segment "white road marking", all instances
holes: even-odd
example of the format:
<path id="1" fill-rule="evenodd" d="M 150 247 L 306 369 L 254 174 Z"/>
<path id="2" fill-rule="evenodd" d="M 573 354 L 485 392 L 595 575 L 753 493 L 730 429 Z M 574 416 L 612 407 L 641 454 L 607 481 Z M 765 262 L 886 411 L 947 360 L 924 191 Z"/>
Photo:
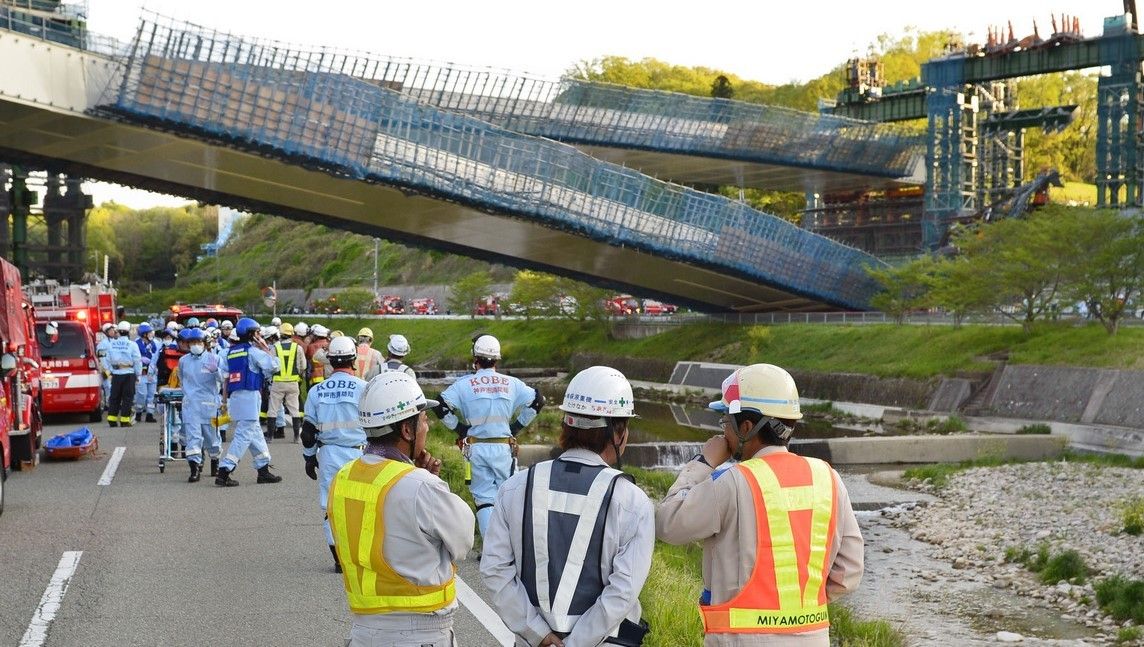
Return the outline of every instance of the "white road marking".
<path id="1" fill-rule="evenodd" d="M 455 577 L 455 586 L 458 599 L 494 637 L 502 647 L 513 647 L 515 643 L 515 636 L 488 604 L 459 577 Z"/>
<path id="2" fill-rule="evenodd" d="M 120 462 L 126 450 L 126 446 L 115 447 L 114 452 L 97 484 L 103 486 L 110 485 Z"/>
<path id="3" fill-rule="evenodd" d="M 49 628 L 60 607 L 69 583 L 78 565 L 82 551 L 65 551 L 46 589 L 27 629 L 18 647 L 39 647 L 44 644 L 47 637 Z"/>

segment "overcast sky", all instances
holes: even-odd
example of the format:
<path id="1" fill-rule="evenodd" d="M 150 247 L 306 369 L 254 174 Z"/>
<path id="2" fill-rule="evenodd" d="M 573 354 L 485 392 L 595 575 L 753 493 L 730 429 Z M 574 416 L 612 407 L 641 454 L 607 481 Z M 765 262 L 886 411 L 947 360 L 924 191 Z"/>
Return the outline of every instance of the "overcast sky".
<path id="1" fill-rule="evenodd" d="M 1050 14 L 1079 16 L 1085 35 L 1099 35 L 1104 17 L 1120 13 L 1123 4 L 1104 0 L 1049 2 L 1042 0 L 962 0 L 945 3 L 904 0 L 774 2 L 755 0 L 656 0 L 572 0 L 563 2 L 514 0 L 390 2 L 385 0 L 344 0 L 322 3 L 281 0 L 148 0 L 89 0 L 88 26 L 92 31 L 131 40 L 143 5 L 151 11 L 233 33 L 310 45 L 326 45 L 418 59 L 505 68 L 554 77 L 582 60 L 615 54 L 633 59 L 652 57 L 679 65 L 716 67 L 744 78 L 775 84 L 815 78 L 853 55 L 864 54 L 880 34 L 902 35 L 911 27 L 924 31 L 952 29 L 984 42 L 987 27 L 1012 21 L 1017 38 L 1032 33 L 1034 17 L 1044 38 L 1051 32 Z M 97 204 L 111 198 L 136 207 L 183 202 L 177 199 L 160 200 L 139 192 L 127 192 L 108 185 L 89 183 Z"/>

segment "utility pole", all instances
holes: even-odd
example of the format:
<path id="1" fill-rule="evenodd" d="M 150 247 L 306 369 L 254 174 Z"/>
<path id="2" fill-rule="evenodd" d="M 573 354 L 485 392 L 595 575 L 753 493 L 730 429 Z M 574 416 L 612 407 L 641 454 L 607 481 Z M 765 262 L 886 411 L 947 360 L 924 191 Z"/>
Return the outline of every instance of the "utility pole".
<path id="1" fill-rule="evenodd" d="M 376 300 L 378 297 L 378 265 L 379 263 L 378 259 L 379 251 L 379 238 L 375 237 L 374 240 L 374 247 L 373 254 L 374 258 L 373 271 L 373 294 Z"/>

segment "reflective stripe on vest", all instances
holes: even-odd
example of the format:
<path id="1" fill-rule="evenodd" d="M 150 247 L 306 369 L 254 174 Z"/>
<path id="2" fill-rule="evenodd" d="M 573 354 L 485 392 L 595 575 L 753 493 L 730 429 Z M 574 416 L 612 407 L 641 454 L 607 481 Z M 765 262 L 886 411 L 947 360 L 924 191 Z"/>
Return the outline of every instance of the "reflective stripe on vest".
<path id="1" fill-rule="evenodd" d="M 826 581 L 830 568 L 829 560 L 835 529 L 836 485 L 829 466 L 824 461 L 782 452 L 743 462 L 738 467 L 751 489 L 755 505 L 757 539 L 755 568 L 749 581 L 736 596 L 724 604 L 700 607 L 706 633 L 801 633 L 829 627 Z"/>
<path id="2" fill-rule="evenodd" d="M 393 570 L 384 556 L 384 511 L 385 499 L 397 481 L 414 469 L 412 465 L 399 461 L 385 460 L 375 465 L 356 460 L 345 465 L 336 475 L 330 485 L 327 511 L 351 611 L 358 614 L 409 613 L 427 613 L 447 607 L 455 598 L 455 577 L 440 585 L 416 586 Z"/>
<path id="3" fill-rule="evenodd" d="M 279 342 L 275 344 L 275 349 L 280 365 L 279 371 L 273 378 L 273 382 L 298 382 L 301 378 L 296 372 L 296 356 L 299 345 L 289 342 Z M 287 351 L 286 346 L 289 347 Z"/>
<path id="4" fill-rule="evenodd" d="M 622 472 L 608 467 L 586 465 L 559 460 L 540 462 L 531 468 L 526 493 L 523 546 L 524 558 L 522 583 L 543 618 L 555 632 L 571 632 L 578 618 L 598 600 L 604 586 L 601 567 L 604 523 L 616 480 L 624 476 Z"/>

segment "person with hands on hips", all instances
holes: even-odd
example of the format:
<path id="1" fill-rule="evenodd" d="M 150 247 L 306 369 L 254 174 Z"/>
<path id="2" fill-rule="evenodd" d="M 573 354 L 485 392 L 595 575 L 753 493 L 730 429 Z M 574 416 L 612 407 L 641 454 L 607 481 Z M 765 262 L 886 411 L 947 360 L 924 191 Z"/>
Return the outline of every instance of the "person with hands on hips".
<path id="1" fill-rule="evenodd" d="M 845 486 L 837 473 L 824 461 L 797 455 L 786 448 L 801 414 L 795 380 L 782 368 L 768 364 L 755 364 L 737 370 L 722 383 L 722 398 L 709 406 L 722 414 L 723 435 L 707 440 L 701 453 L 685 465 L 656 512 L 656 538 L 674 545 L 703 541 L 703 590 L 699 603 L 707 647 L 772 646 L 829 647 L 829 603 L 856 589 L 863 573 L 863 540 Z M 739 463 L 720 472 L 715 469 L 732 457 Z"/>
<path id="2" fill-rule="evenodd" d="M 359 401 L 367 383 L 355 375 L 354 370 L 358 349 L 351 338 L 339 337 L 330 342 L 327 353 L 333 372 L 309 389 L 305 402 L 301 433 L 302 449 L 306 473 L 309 478 L 319 481 L 319 505 L 325 518 L 330 483 L 342 466 L 360 457 L 366 437 L 359 420 Z M 328 518 L 324 523 L 327 546 L 334 557 L 335 572 L 341 572 L 334 546 L 334 540 Z"/>
<path id="3" fill-rule="evenodd" d="M 425 411 L 438 403 L 426 399 L 416 380 L 401 372 L 384 372 L 368 382 L 359 404 L 360 423 L 368 441 L 363 455 L 340 468 L 330 485 L 327 508 L 349 606 L 354 616 L 349 645 L 353 647 L 402 647 L 410 644 L 425 647 L 457 647 L 453 624 L 457 608 L 455 562 L 472 548 L 474 517 L 467 504 L 438 477 L 442 463 L 424 448 L 429 426 Z"/>

